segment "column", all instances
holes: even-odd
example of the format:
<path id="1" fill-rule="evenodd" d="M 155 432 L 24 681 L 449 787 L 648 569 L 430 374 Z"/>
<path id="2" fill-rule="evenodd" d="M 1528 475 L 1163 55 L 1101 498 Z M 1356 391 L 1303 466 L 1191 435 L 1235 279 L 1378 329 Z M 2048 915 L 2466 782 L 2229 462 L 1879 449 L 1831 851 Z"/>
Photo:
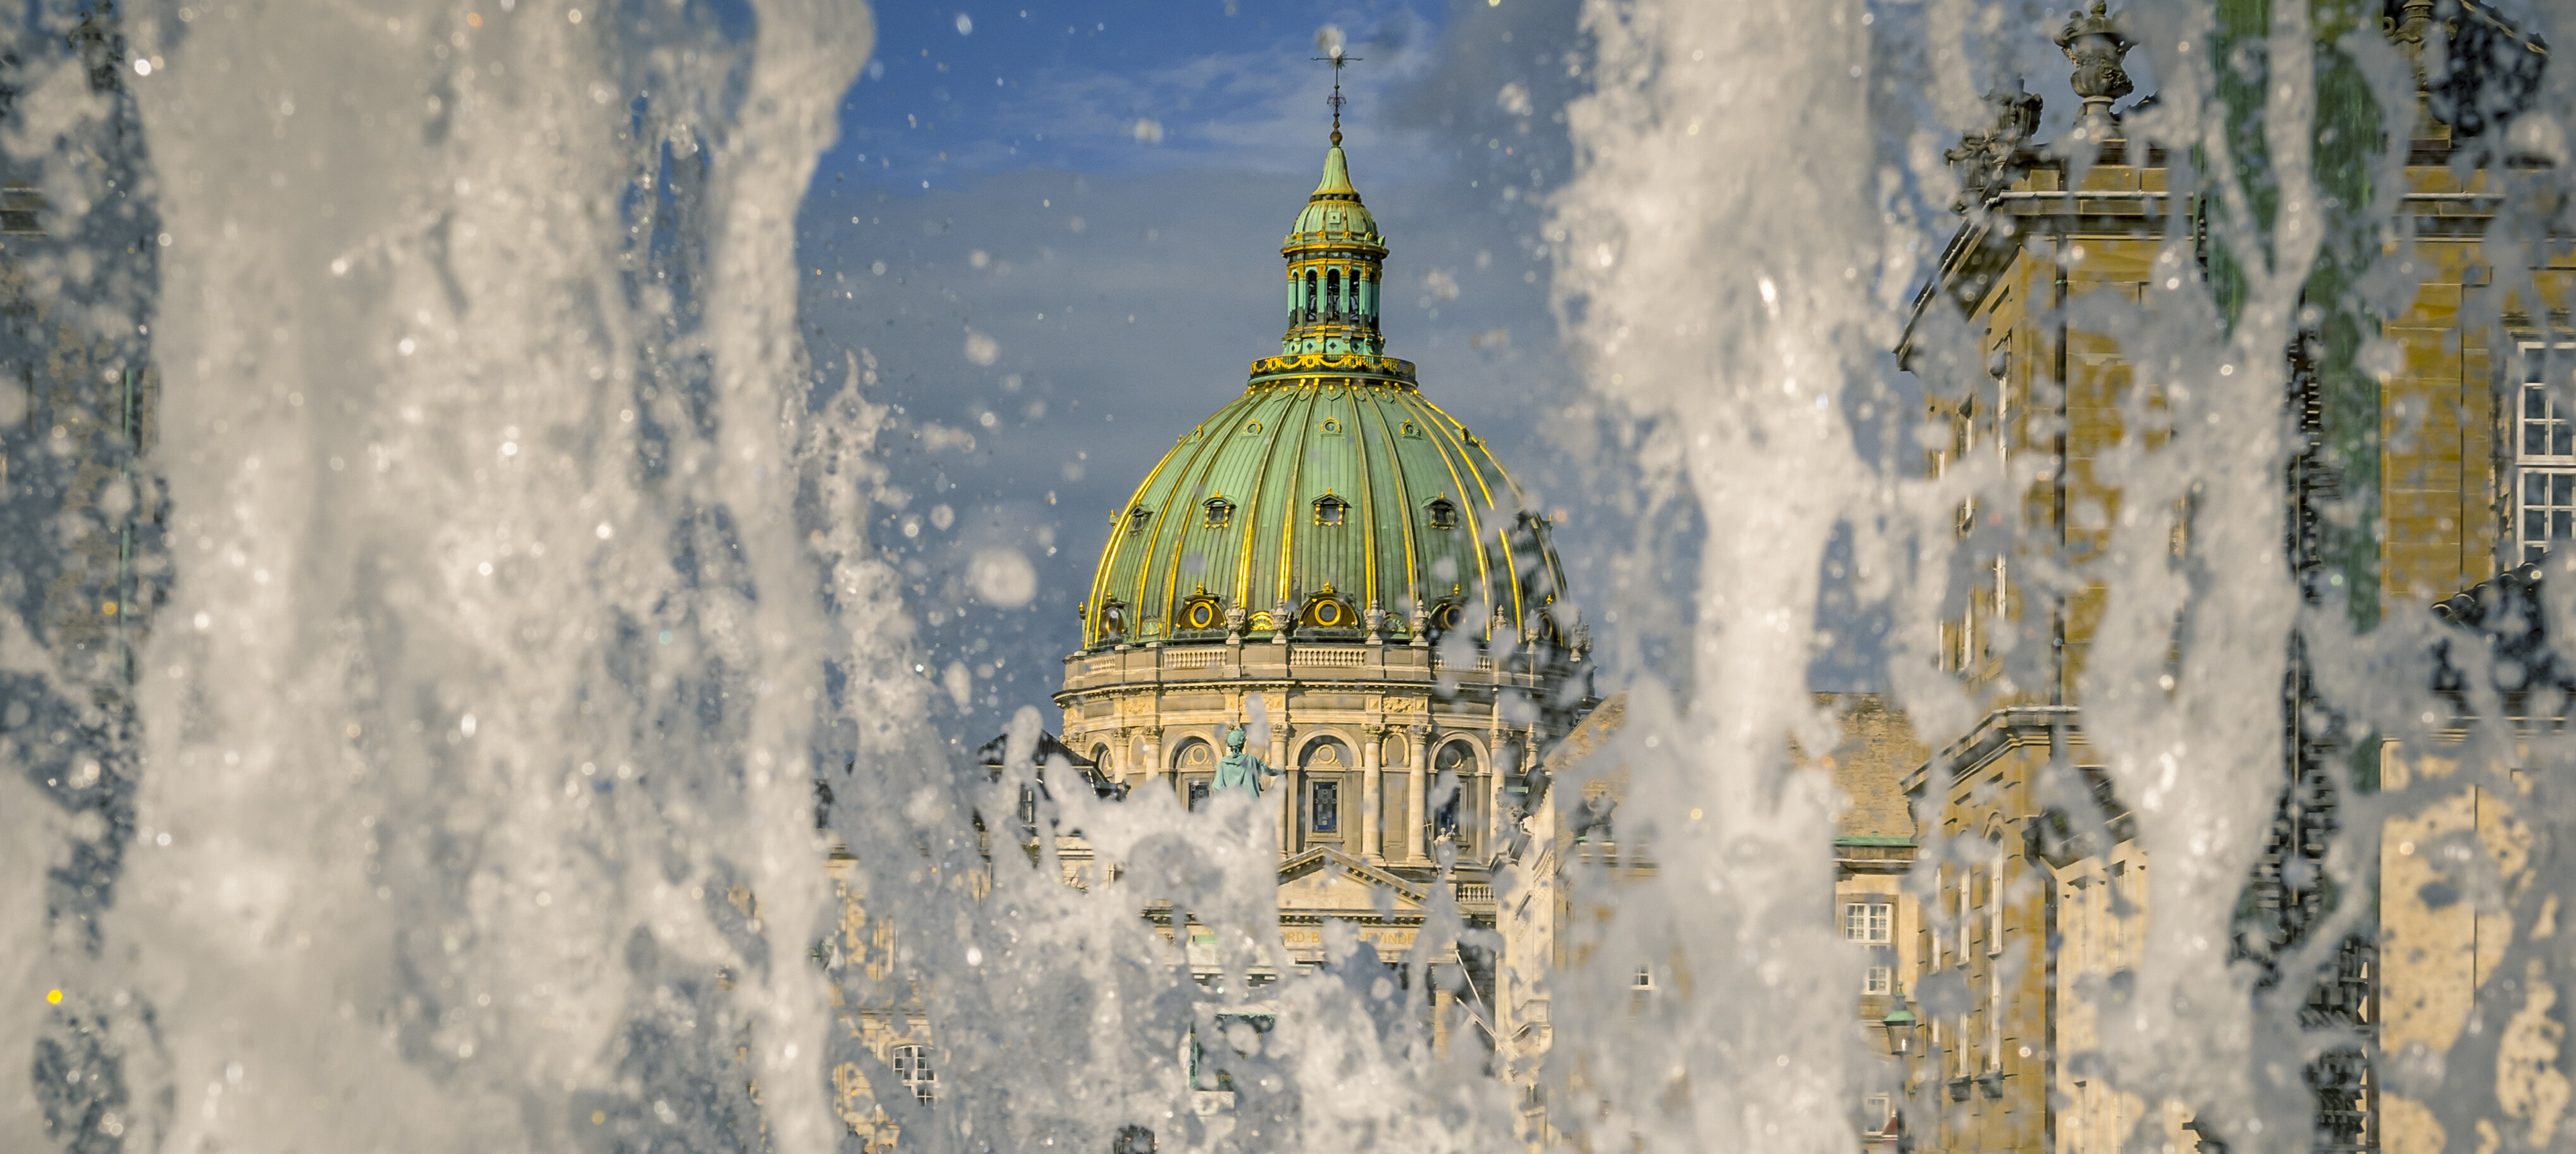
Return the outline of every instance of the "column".
<path id="1" fill-rule="evenodd" d="M 1381 859 L 1382 836 L 1381 769 L 1384 726 L 1369 725 L 1362 728 L 1361 766 L 1363 775 L 1359 851 L 1364 860 L 1375 862 Z"/>
<path id="2" fill-rule="evenodd" d="M 1278 821 L 1280 854 L 1284 858 L 1295 851 L 1297 827 L 1295 820 L 1297 794 L 1300 783 L 1298 771 L 1289 762 L 1290 728 L 1284 719 L 1285 709 L 1281 708 L 1282 719 L 1272 721 L 1269 763 L 1285 772 L 1280 779 L 1279 802 L 1273 807 Z"/>
<path id="3" fill-rule="evenodd" d="M 1148 726 L 1139 731 L 1143 744 L 1141 768 L 1143 780 L 1140 784 L 1150 785 L 1168 777 L 1169 769 L 1163 731 L 1160 726 Z"/>
<path id="4" fill-rule="evenodd" d="M 1425 859 L 1424 828 L 1427 822 L 1427 782 L 1431 774 L 1430 729 L 1426 726 L 1416 726 L 1407 730 L 1412 749 L 1412 759 L 1408 772 L 1409 793 L 1405 836 L 1406 860 L 1417 862 Z"/>
<path id="5" fill-rule="evenodd" d="M 1497 729 L 1489 734 L 1488 754 L 1483 785 L 1483 836 L 1476 848 L 1480 856 L 1498 852 L 1503 843 L 1503 783 L 1506 763 L 1517 764 L 1518 751 L 1504 731 Z"/>

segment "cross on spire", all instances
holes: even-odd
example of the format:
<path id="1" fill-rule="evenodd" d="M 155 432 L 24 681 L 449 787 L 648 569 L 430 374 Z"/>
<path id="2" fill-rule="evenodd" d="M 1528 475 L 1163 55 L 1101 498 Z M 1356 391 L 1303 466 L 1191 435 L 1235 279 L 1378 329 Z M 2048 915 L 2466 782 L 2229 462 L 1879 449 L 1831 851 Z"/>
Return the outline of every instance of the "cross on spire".
<path id="1" fill-rule="evenodd" d="M 1349 57 L 1344 54 L 1339 45 L 1335 44 L 1329 51 L 1329 55 L 1312 58 L 1314 60 L 1329 63 L 1333 69 L 1334 79 L 1334 90 L 1327 102 L 1332 111 L 1332 130 L 1330 140 L 1336 147 L 1343 141 L 1339 125 L 1340 110 L 1348 102 L 1341 92 L 1341 71 L 1347 63 L 1360 61 L 1364 58 Z"/>

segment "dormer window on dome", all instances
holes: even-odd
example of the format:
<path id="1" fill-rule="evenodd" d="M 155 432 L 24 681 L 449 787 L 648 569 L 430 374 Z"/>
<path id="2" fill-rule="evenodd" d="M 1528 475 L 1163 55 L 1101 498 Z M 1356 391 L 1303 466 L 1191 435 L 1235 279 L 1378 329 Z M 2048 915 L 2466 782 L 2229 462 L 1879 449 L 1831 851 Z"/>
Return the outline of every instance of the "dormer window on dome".
<path id="1" fill-rule="evenodd" d="M 1130 533 L 1142 533 L 1151 522 L 1153 515 L 1151 510 L 1139 504 L 1130 508 L 1127 514 L 1128 529 Z"/>
<path id="2" fill-rule="evenodd" d="M 1430 526 L 1435 529 L 1454 529 L 1458 522 L 1458 510 L 1455 503 L 1443 496 L 1434 498 L 1427 504 L 1426 509 Z"/>
<path id="3" fill-rule="evenodd" d="M 1235 508 L 1234 503 L 1221 496 L 1214 496 L 1207 499 L 1203 504 L 1205 528 L 1222 529 L 1230 527 L 1231 521 Z"/>
<path id="4" fill-rule="evenodd" d="M 1319 526 L 1342 526 L 1345 522 L 1349 503 L 1335 495 L 1328 493 L 1314 502 L 1315 524 Z"/>

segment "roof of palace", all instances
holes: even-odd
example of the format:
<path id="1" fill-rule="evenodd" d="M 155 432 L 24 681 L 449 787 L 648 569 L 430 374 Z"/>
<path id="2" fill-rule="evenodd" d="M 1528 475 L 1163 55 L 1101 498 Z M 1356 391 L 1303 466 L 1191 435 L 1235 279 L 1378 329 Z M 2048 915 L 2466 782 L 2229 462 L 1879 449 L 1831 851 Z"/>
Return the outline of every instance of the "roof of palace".
<path id="1" fill-rule="evenodd" d="M 1383 609 L 1387 636 L 1408 636 L 1417 604 L 1432 630 L 1510 631 L 1561 636 L 1574 622 L 1555 622 L 1546 608 L 1563 586 L 1546 519 L 1524 508 L 1524 496 L 1482 439 L 1421 393 L 1409 363 L 1375 354 L 1376 313 L 1301 312 L 1291 303 L 1290 352 L 1254 361 L 1245 392 L 1186 430 L 1110 518 L 1108 537 L 1083 608 L 1085 643 L 1222 641 L 1234 610 L 1246 635 L 1268 635 L 1284 602 L 1300 638 L 1361 637 L 1370 608 Z M 1383 242 L 1351 182 L 1338 144 L 1327 153 L 1324 176 L 1287 241 L 1292 295 L 1319 263 L 1345 280 L 1375 282 Z"/>

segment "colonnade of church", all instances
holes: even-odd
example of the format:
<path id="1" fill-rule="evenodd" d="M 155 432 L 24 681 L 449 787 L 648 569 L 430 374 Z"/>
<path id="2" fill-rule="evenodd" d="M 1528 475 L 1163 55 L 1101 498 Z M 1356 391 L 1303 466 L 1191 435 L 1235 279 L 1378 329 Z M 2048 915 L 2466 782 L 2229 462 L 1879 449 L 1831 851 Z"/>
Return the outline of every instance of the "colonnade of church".
<path id="1" fill-rule="evenodd" d="M 1380 272 L 1374 262 L 1354 258 L 1340 261 L 1308 262 L 1292 265 L 1289 271 L 1289 326 L 1323 322 L 1336 322 L 1374 328 L 1381 300 Z"/>
<path id="2" fill-rule="evenodd" d="M 1269 726 L 1268 749 L 1247 749 L 1285 774 L 1265 789 L 1278 826 L 1283 857 L 1326 844 L 1371 862 L 1430 865 L 1440 840 L 1456 839 L 1463 854 L 1482 855 L 1498 842 L 1507 813 L 1502 785 L 1538 739 L 1534 731 L 1447 729 L 1428 724 L 1275 722 Z M 1103 771 L 1136 787 L 1170 789 L 1192 808 L 1208 796 L 1225 725 L 1138 727 L 1119 731 L 1115 744 L 1104 734 L 1089 735 L 1087 753 Z"/>

